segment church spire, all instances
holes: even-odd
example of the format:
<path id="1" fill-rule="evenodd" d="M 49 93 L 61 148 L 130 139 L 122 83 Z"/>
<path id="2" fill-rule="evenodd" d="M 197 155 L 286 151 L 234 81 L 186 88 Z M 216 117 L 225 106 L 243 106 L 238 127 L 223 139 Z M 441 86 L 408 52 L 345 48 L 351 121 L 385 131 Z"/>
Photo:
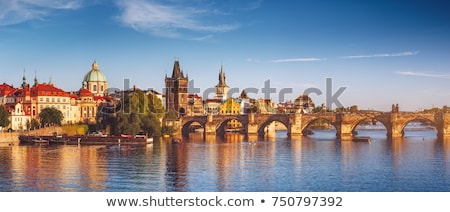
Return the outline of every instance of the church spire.
<path id="1" fill-rule="evenodd" d="M 26 73 L 25 75 L 26 72 L 24 67 L 23 75 L 23 79 L 22 77 L 23 81 L 24 83 L 26 80 Z"/>
<path id="2" fill-rule="evenodd" d="M 37 70 L 35 70 L 34 84 L 34 86 L 37 86 L 38 84 L 37 74 Z"/>
<path id="3" fill-rule="evenodd" d="M 227 86 L 226 81 L 225 73 L 224 70 L 223 65 L 222 63 L 221 68 L 219 74 L 219 81 L 218 86 Z"/>
<path id="4" fill-rule="evenodd" d="M 22 80 L 23 80 L 21 87 L 24 88 L 28 87 L 29 85 L 27 83 L 26 78 L 25 69 L 24 67 L 24 72 Z"/>

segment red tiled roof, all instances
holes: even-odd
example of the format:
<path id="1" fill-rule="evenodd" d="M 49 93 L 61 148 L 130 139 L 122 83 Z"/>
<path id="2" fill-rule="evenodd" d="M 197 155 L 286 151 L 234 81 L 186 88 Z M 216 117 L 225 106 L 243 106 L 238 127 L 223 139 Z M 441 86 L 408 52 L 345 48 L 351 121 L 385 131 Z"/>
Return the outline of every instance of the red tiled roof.
<path id="1" fill-rule="evenodd" d="M 42 84 L 38 84 L 32 87 L 31 90 L 31 95 L 34 96 L 54 96 L 65 97 L 69 97 L 69 94 L 63 90 L 59 88 L 58 88 L 51 84 L 44 83 Z"/>
<path id="2" fill-rule="evenodd" d="M 3 96 L 7 95 L 12 92 L 16 90 L 15 88 L 8 84 L 4 83 L 2 84 L 0 84 L 0 95 Z"/>
<path id="3" fill-rule="evenodd" d="M 207 103 L 212 102 L 221 103 L 222 100 L 220 99 L 207 99 L 206 101 Z"/>

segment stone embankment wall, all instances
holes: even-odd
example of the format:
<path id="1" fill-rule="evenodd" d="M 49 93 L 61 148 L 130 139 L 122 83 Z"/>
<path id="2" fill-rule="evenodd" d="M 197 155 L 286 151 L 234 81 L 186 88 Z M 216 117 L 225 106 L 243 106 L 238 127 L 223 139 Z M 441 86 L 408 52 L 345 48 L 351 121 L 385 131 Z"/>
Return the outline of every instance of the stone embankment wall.
<path id="1" fill-rule="evenodd" d="M 15 144 L 19 143 L 19 137 L 21 134 L 30 135 L 42 136 L 47 135 L 51 135 L 55 132 L 59 134 L 62 134 L 62 127 L 50 127 L 46 128 L 43 128 L 36 130 L 17 132 L 0 132 L 0 144 Z"/>

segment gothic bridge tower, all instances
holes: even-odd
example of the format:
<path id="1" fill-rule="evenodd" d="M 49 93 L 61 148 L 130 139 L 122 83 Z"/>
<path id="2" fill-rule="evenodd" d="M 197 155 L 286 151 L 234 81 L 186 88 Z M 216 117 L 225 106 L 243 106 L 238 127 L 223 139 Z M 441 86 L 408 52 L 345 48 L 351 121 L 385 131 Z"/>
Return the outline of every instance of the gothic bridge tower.
<path id="1" fill-rule="evenodd" d="M 166 110 L 173 110 L 181 116 L 185 115 L 188 107 L 188 77 L 184 75 L 183 71 L 181 71 L 179 61 L 175 60 L 172 74 L 171 78 L 166 75 L 165 80 L 165 84 L 166 88 L 165 92 L 166 96 Z"/>

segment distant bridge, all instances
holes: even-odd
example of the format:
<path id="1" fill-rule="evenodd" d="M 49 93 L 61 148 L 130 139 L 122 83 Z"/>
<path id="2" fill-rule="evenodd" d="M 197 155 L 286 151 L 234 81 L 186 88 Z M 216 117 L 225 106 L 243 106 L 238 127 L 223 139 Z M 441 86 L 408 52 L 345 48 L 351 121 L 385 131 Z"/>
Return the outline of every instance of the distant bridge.
<path id="1" fill-rule="evenodd" d="M 193 123 L 197 123 L 203 128 L 206 135 L 224 135 L 226 124 L 232 120 L 236 120 L 242 124 L 246 135 L 251 135 L 264 136 L 269 125 L 274 122 L 278 122 L 282 124 L 287 128 L 287 132 L 289 136 L 301 136 L 303 131 L 316 120 L 325 120 L 335 127 L 337 139 L 351 139 L 354 131 L 357 126 L 364 121 L 379 121 L 387 128 L 387 137 L 402 137 L 405 126 L 412 121 L 427 121 L 437 128 L 438 137 L 450 137 L 450 113 L 424 113 L 402 112 L 367 112 L 365 113 L 336 113 L 288 114 L 248 114 L 226 115 L 190 116 L 181 117 L 180 122 L 179 133 L 185 136 L 189 134 L 189 128 Z"/>

